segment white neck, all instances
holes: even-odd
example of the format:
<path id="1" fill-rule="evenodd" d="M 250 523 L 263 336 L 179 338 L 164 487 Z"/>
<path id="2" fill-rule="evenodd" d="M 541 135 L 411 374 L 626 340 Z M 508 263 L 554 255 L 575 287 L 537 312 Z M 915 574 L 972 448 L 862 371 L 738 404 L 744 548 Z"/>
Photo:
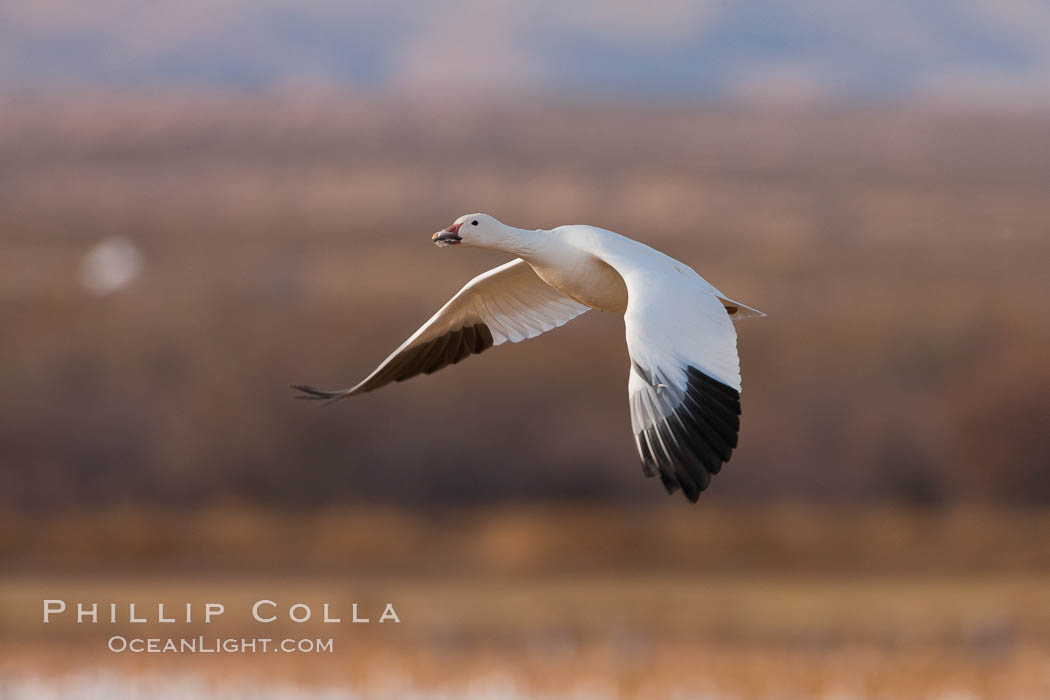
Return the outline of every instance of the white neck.
<path id="1" fill-rule="evenodd" d="M 550 248 L 552 241 L 552 235 L 550 231 L 541 229 L 533 230 L 520 229 L 508 226 L 504 226 L 506 233 L 505 239 L 493 247 L 508 253 L 522 258 L 528 261 L 533 261 Z"/>

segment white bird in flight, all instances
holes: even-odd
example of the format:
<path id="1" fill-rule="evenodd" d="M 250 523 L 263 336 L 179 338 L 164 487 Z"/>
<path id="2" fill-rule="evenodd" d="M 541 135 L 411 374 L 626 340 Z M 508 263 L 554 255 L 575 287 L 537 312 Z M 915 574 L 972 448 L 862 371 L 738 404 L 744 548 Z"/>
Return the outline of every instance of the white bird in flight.
<path id="1" fill-rule="evenodd" d="M 685 264 L 646 245 L 610 231 L 586 225 L 567 225 L 548 230 L 526 230 L 507 226 L 491 216 L 480 213 L 462 216 L 431 238 L 437 245 L 496 249 L 518 258 L 475 277 L 361 382 L 349 388 L 327 391 L 304 385 L 296 386 L 304 398 L 333 402 L 422 374 L 428 374 L 497 345 L 529 339 L 562 325 L 592 308 L 624 315 L 630 364 L 628 387 L 632 426 L 645 476 L 659 476 L 669 495 L 679 489 L 694 503 L 738 443 L 741 381 L 733 320 L 765 314 L 725 296 Z"/>

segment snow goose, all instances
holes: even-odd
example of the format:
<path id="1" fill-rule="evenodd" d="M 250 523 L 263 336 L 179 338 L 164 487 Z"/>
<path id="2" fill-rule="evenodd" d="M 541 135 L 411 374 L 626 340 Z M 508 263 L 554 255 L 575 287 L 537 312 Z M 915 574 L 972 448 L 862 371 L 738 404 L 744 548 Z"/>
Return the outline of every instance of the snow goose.
<path id="1" fill-rule="evenodd" d="M 738 444 L 741 381 L 733 320 L 765 315 L 725 296 L 687 265 L 637 241 L 603 229 L 584 225 L 569 225 L 547 230 L 527 230 L 509 227 L 489 215 L 478 213 L 461 217 L 431 238 L 437 245 L 497 249 L 518 258 L 475 277 L 359 384 L 331 392 L 304 385 L 296 387 L 304 398 L 332 402 L 439 369 L 508 341 L 519 342 L 558 327 L 591 308 L 624 314 L 630 365 L 628 387 L 633 432 L 645 475 L 658 476 L 669 494 L 680 489 L 694 503 Z"/>

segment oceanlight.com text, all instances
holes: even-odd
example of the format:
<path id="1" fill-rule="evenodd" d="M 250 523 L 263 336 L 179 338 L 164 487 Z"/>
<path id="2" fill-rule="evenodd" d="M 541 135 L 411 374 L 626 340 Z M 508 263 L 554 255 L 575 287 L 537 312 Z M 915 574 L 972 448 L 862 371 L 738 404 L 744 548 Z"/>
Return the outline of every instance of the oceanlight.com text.
<path id="1" fill-rule="evenodd" d="M 276 653 L 294 654 L 299 653 L 334 653 L 334 638 L 287 638 L 283 639 L 263 638 L 228 638 L 200 636 L 188 637 L 148 638 L 113 635 L 107 642 L 108 650 L 114 653 L 203 654 Z"/>

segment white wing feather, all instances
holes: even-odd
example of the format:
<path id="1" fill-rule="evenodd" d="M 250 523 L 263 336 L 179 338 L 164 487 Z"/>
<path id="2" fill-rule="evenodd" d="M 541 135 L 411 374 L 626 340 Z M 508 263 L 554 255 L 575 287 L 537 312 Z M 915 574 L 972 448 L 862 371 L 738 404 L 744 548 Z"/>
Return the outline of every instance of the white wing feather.
<path id="1" fill-rule="evenodd" d="M 478 275 L 468 283 L 361 382 L 350 388 L 332 391 L 319 390 L 309 386 L 295 386 L 311 398 L 334 400 L 376 389 L 392 381 L 401 381 L 421 373 L 429 373 L 505 342 L 519 342 L 558 327 L 586 311 L 587 307 L 562 294 L 542 281 L 525 261 L 517 259 Z"/>
<path id="2" fill-rule="evenodd" d="M 603 231 L 591 245 L 600 250 L 599 257 L 619 272 L 628 288 L 628 302 L 625 314 L 626 337 L 631 363 L 628 386 L 632 425 L 646 474 L 659 475 L 669 492 L 681 488 L 693 502 L 736 447 L 739 427 L 741 376 L 733 320 L 722 300 L 727 298 L 688 266 L 645 245 Z"/>

